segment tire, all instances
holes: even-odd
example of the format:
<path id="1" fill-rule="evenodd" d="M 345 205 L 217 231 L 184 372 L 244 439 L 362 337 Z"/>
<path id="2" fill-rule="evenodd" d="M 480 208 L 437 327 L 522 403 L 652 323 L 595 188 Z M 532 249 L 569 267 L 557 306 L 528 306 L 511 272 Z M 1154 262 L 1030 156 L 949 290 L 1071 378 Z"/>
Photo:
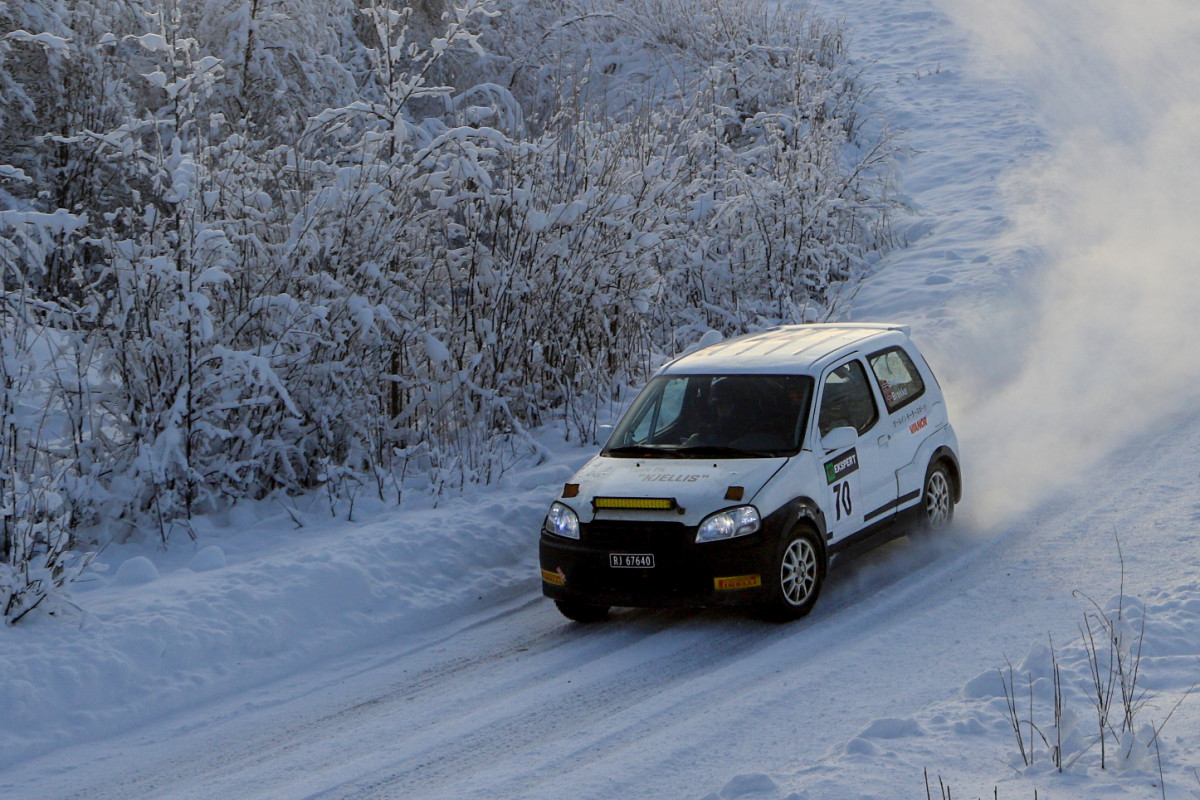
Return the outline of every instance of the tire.
<path id="1" fill-rule="evenodd" d="M 954 510 L 954 483 L 949 469 L 944 462 L 939 461 L 930 465 L 923 485 L 920 520 L 922 529 L 930 531 L 937 531 L 947 528 L 952 522 Z"/>
<path id="2" fill-rule="evenodd" d="M 772 566 L 770 590 L 771 597 L 761 610 L 764 617 L 773 621 L 784 622 L 798 619 L 808 614 L 816 603 L 825 578 L 826 570 L 825 558 L 817 533 L 808 525 L 797 525 L 780 543 Z"/>
<path id="3" fill-rule="evenodd" d="M 556 606 L 561 614 L 570 620 L 580 623 L 595 623 L 607 619 L 610 607 L 591 605 L 570 600 L 555 600 Z"/>

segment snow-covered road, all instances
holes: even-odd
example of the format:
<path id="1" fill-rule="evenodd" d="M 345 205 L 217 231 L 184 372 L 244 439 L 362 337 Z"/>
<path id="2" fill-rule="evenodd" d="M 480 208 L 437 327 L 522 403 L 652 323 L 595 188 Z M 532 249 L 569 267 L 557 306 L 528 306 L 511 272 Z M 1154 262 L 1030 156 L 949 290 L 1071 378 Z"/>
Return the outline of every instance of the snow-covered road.
<path id="1" fill-rule="evenodd" d="M 291 678 L 190 710 L 112 739 L 66 748 L 0 775 L 4 797 L 171 798 L 287 797 L 358 798 L 549 798 L 700 797 L 725 787 L 766 789 L 756 795 L 918 797 L 923 767 L 973 791 L 1015 780 L 1010 769 L 993 769 L 1015 749 L 995 726 L 994 704 L 963 690 L 1047 635 L 1068 643 L 1085 608 L 1070 590 L 1080 588 L 1104 599 L 1119 586 L 1114 529 L 1124 537 L 1128 593 L 1151 597 L 1148 628 L 1168 638 L 1192 636 L 1191 650 L 1173 654 L 1148 646 L 1146 672 L 1155 691 L 1172 701 L 1200 668 L 1200 553 L 1193 542 L 1200 506 L 1185 486 L 1195 477 L 1200 425 L 1167 432 L 1093 473 L 1094 486 L 1040 509 L 1019 524 L 985 533 L 964 524 L 949 537 L 894 543 L 837 569 L 814 615 L 792 626 L 773 626 L 729 613 L 625 611 L 598 628 L 569 624 L 535 594 L 524 594 L 484 613 L 304 670 Z M 1169 759 L 1181 781 L 1200 755 L 1200 704 L 1192 700 L 1174 718 Z M 1053 781 L 1036 774 L 1027 780 L 1053 796 L 1092 797 L 1100 778 Z M 1118 773 L 1112 781 L 1148 798 L 1151 773 Z M 1109 487 L 1133 485 L 1134 493 L 1115 495 Z"/>
<path id="2" fill-rule="evenodd" d="M 966 502 L 949 534 L 895 542 L 836 568 L 813 615 L 780 627 L 725 612 L 619 612 L 604 626 L 570 625 L 537 593 L 535 534 L 549 489 L 583 456 L 577 452 L 484 498 L 464 522 L 453 504 L 412 517 L 382 515 L 355 535 L 380 564 L 415 564 L 400 581 L 369 574 L 345 598 L 326 587 L 288 628 L 269 622 L 301 592 L 273 576 L 322 559 L 347 574 L 336 546 L 280 537 L 274 565 L 229 543 L 213 570 L 173 570 L 166 555 L 154 583 L 103 585 L 79 596 L 89 631 L 118 628 L 117 614 L 89 608 L 117 603 L 124 618 L 159 614 L 167 627 L 190 619 L 169 599 L 188 590 L 250 598 L 271 646 L 229 645 L 162 671 L 172 688 L 155 687 L 162 710 L 121 710 L 139 691 L 104 683 L 105 699 L 71 696 L 62 710 L 37 713 L 38 693 L 83 694 L 92 686 L 39 680 L 33 650 L 53 656 L 52 631 L 0 635 L 0 646 L 32 696 L 0 695 L 0 742 L 11 748 L 21 738 L 4 716 L 40 730 L 42 744 L 15 759 L 0 751 L 0 797 L 7 798 L 773 798 L 924 798 L 923 770 L 946 779 L 955 796 L 1048 797 L 1200 797 L 1200 697 L 1185 695 L 1200 676 L 1200 423 L 1186 410 L 1200 398 L 1200 147 L 1200 7 L 1182 0 L 1041 0 L 825 0 L 817 8 L 847 21 L 853 51 L 879 86 L 876 101 L 914 147 L 904 171 L 906 190 L 921 211 L 908 233 L 912 246 L 892 254 L 855 300 L 854 319 L 905 319 L 947 388 L 967 460 Z M 1102 771 L 1095 746 L 1060 776 L 1037 739 L 1033 766 L 1022 763 L 1008 722 L 997 668 L 1011 660 L 1040 730 L 1048 731 L 1046 643 L 1052 640 L 1063 670 L 1079 751 L 1095 738 L 1079 624 L 1093 607 L 1075 589 L 1105 606 L 1121 587 L 1120 538 L 1129 615 L 1146 612 L 1142 685 L 1151 695 L 1138 720 L 1158 725 L 1183 697 L 1155 750 L 1145 737 Z M 470 554 L 435 553 L 426 540 L 442 530 Z M 410 623 L 402 633 L 379 630 L 380 608 Z M 503 543 L 464 538 L 487 519 Z M 408 604 L 380 595 L 380 589 L 430 598 Z M 173 634 L 157 630 L 142 655 Z M 238 581 L 275 589 L 251 595 Z"/>

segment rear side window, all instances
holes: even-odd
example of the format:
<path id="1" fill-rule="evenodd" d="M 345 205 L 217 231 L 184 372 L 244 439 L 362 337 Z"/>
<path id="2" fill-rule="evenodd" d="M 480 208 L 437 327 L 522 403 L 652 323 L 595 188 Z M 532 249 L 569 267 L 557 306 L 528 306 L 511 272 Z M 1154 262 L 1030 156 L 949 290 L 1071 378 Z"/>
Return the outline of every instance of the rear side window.
<path id="1" fill-rule="evenodd" d="M 894 347 L 869 356 L 868 360 L 875 376 L 889 412 L 892 413 L 922 395 L 925 390 L 925 385 L 914 363 L 905 351 L 899 347 Z"/>
<path id="2" fill-rule="evenodd" d="M 853 360 L 839 367 L 830 374 L 826 381 L 822 397 L 819 420 L 819 429 L 822 437 L 837 427 L 854 427 L 860 435 L 871 428 L 878 419 L 878 414 L 863 366 L 858 360 Z"/>

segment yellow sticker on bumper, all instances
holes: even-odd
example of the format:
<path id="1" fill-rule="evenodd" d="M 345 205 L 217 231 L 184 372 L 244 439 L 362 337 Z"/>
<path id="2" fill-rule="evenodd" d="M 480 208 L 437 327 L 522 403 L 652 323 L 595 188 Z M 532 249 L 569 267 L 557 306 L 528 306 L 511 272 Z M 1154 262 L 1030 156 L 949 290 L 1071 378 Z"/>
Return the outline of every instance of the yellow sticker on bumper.
<path id="1" fill-rule="evenodd" d="M 541 569 L 542 580 L 547 583 L 556 586 L 564 586 L 566 582 L 565 575 L 560 568 L 556 571 L 550 571 L 545 569 Z"/>
<path id="2" fill-rule="evenodd" d="M 756 574 L 746 575 L 714 578 L 714 583 L 715 589 L 719 591 L 728 590 L 735 590 L 758 587 L 762 585 L 761 575 Z"/>

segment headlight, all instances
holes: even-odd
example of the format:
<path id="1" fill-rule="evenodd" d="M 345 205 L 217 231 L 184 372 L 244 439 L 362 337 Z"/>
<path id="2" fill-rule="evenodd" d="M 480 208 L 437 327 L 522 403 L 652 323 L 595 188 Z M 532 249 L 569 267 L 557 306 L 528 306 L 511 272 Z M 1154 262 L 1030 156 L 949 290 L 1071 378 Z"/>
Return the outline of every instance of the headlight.
<path id="1" fill-rule="evenodd" d="M 580 536 L 579 520 L 575 512 L 564 504 L 556 501 L 552 504 L 542 529 L 549 533 L 566 538 L 579 540 Z"/>
<path id="2" fill-rule="evenodd" d="M 761 528 L 761 518 L 756 508 L 752 506 L 742 506 L 711 515 L 700 524 L 695 542 L 700 543 L 723 540 L 752 534 Z"/>

